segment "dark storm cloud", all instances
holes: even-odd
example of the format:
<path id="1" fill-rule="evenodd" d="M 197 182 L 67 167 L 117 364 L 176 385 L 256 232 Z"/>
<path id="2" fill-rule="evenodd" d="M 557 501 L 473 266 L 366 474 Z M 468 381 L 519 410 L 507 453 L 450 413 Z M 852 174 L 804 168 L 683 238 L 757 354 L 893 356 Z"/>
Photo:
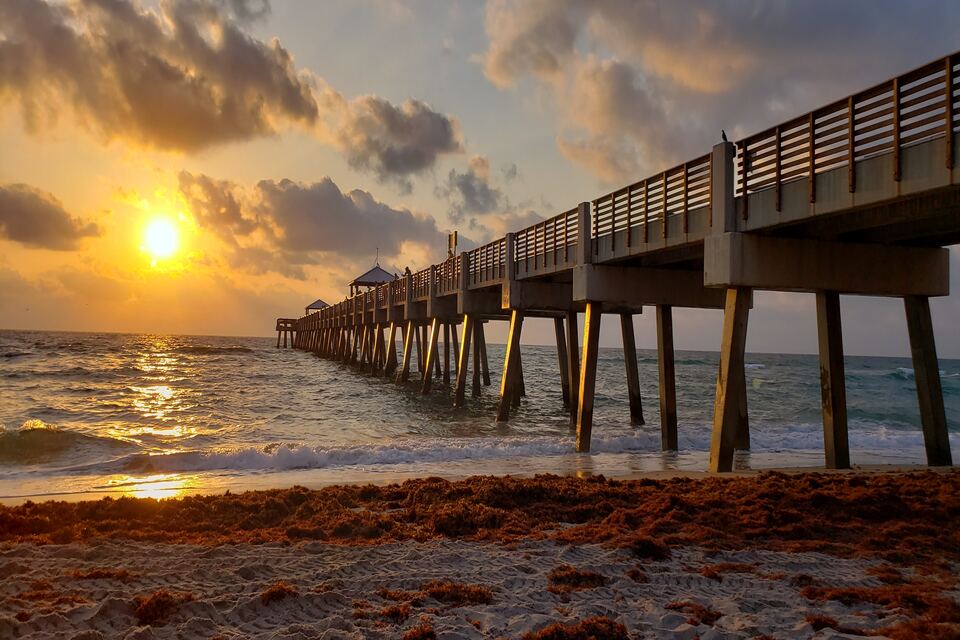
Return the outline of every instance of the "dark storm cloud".
<path id="1" fill-rule="evenodd" d="M 70 250 L 76 248 L 80 239 L 99 235 L 100 231 L 96 224 L 82 221 L 70 215 L 56 198 L 52 195 L 23 184 L 0 185 L 0 238 L 17 242 L 27 247 L 56 250 Z"/>

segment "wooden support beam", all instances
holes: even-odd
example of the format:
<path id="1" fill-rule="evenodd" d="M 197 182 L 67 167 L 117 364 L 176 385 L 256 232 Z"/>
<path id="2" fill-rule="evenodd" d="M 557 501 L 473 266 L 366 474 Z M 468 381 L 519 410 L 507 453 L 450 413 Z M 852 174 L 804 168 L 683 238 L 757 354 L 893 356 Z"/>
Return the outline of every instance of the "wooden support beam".
<path id="1" fill-rule="evenodd" d="M 385 374 L 390 375 L 397 369 L 396 340 L 397 324 L 395 321 L 391 321 L 389 327 L 387 342 L 387 349 L 385 365 Z"/>
<path id="2" fill-rule="evenodd" d="M 736 373 L 744 368 L 744 356 L 751 291 L 747 288 L 732 288 L 727 290 L 720 356 L 720 367 L 716 389 L 709 468 L 711 472 L 732 472 L 733 457 L 740 420 L 740 396 L 744 379 L 743 375 Z"/>
<path id="3" fill-rule="evenodd" d="M 452 323 L 451 330 L 451 334 L 453 345 L 453 373 L 455 377 L 459 370 L 460 353 L 457 334 L 457 323 Z"/>
<path id="4" fill-rule="evenodd" d="M 505 422 L 509 420 L 510 407 L 514 396 L 519 393 L 518 380 L 520 357 L 520 342 L 523 320 L 523 311 L 514 308 L 511 312 L 510 323 L 503 370 L 500 388 L 500 398 L 498 406 L 497 417 L 497 422 Z"/>
<path id="5" fill-rule="evenodd" d="M 602 302 L 606 311 L 640 312 L 644 305 L 667 304 L 673 306 L 703 308 L 723 308 L 724 300 L 723 292 L 705 287 L 703 270 L 686 270 L 646 267 L 628 267 L 604 265 L 577 265 L 573 270 L 572 298 L 574 302 L 591 301 Z"/>
<path id="6" fill-rule="evenodd" d="M 877 244 L 853 243 L 739 233 L 725 233 L 708 236 L 704 241 L 704 269 L 701 280 L 707 287 L 740 288 L 792 291 L 836 291 L 840 293 L 901 297 L 908 295 L 949 296 L 949 249 Z"/>
<path id="7" fill-rule="evenodd" d="M 451 363 L 450 359 L 451 353 L 450 347 L 451 333 L 451 327 L 449 322 L 443 322 L 444 340 L 444 354 L 443 377 L 444 384 L 449 386 L 451 379 Z"/>
<path id="8" fill-rule="evenodd" d="M 420 327 L 414 326 L 413 330 L 416 346 L 418 371 L 422 374 L 424 370 L 424 355 L 421 340 L 421 332 Z"/>
<path id="9" fill-rule="evenodd" d="M 464 317 L 462 335 L 462 348 L 459 353 L 456 382 L 454 396 L 454 407 L 459 407 L 463 406 L 465 393 L 467 370 L 469 358 L 470 345 L 475 319 L 471 314 L 465 314 Z"/>
<path id="10" fill-rule="evenodd" d="M 933 466 L 952 466 L 952 459 L 939 372 L 939 364 L 936 352 L 933 327 L 928 298 L 920 296 L 908 296 L 904 300 L 923 433 L 928 465 Z"/>
<path id="11" fill-rule="evenodd" d="M 489 369 L 487 349 L 485 339 L 485 333 L 484 322 L 479 322 L 477 327 L 479 338 L 479 347 L 478 355 L 480 356 L 482 380 L 484 386 L 490 386 L 491 384 Z"/>
<path id="12" fill-rule="evenodd" d="M 421 389 L 421 394 L 427 394 L 431 391 L 433 377 L 431 373 L 434 367 L 437 366 L 438 356 L 438 345 L 440 334 L 440 318 L 434 317 L 431 322 L 426 360 L 426 365 L 425 374 L 423 378 Z"/>
<path id="13" fill-rule="evenodd" d="M 643 415 L 638 366 L 637 361 L 635 336 L 633 322 L 633 315 L 629 313 L 620 313 L 624 358 L 627 382 L 631 421 L 631 425 L 641 425 L 645 424 Z"/>
<path id="14" fill-rule="evenodd" d="M 843 353 L 839 296 L 836 292 L 825 291 L 816 293 L 816 305 L 820 370 L 820 376 L 825 462 L 826 469 L 845 469 L 850 467 Z"/>
<path id="15" fill-rule="evenodd" d="M 581 452 L 588 452 L 590 448 L 595 389 L 601 315 L 600 304 L 595 302 L 587 302 L 585 313 L 583 345 L 583 359 L 580 367 L 578 404 L 576 430 L 576 451 Z"/>
<path id="16" fill-rule="evenodd" d="M 369 351 L 370 339 L 370 329 L 369 325 L 362 325 L 359 361 L 359 367 L 362 372 L 365 368 L 370 355 Z"/>
<path id="17" fill-rule="evenodd" d="M 569 373 L 566 340 L 564 329 L 564 322 L 562 318 L 556 317 L 554 322 L 560 377 L 562 393 L 562 398 L 565 409 L 569 409 L 570 403 Z"/>
<path id="18" fill-rule="evenodd" d="M 657 305 L 656 310 L 659 377 L 659 388 L 661 435 L 661 447 L 663 451 L 678 451 L 677 414 L 677 408 L 675 374 L 675 355 L 673 334 L 672 307 L 668 305 Z"/>
<path id="19" fill-rule="evenodd" d="M 480 347 L 480 333 L 482 330 L 482 322 L 476 321 L 472 332 L 473 338 L 473 349 L 474 353 L 473 362 L 472 393 L 472 397 L 479 397 L 481 394 L 481 375 L 480 370 L 481 366 Z"/>
<path id="20" fill-rule="evenodd" d="M 571 418 L 575 419 L 577 415 L 580 370 L 578 317 L 576 312 L 567 312 L 566 317 L 567 357 L 568 358 L 567 367 L 569 383 L 570 387 L 569 392 L 569 407 Z"/>
<path id="21" fill-rule="evenodd" d="M 280 349 L 281 335 L 281 331 L 277 331 L 277 343 L 276 348 Z"/>
<path id="22" fill-rule="evenodd" d="M 403 354 L 401 367 L 396 380 L 398 384 L 406 383 L 409 379 L 409 375 L 414 338 L 414 334 L 417 333 L 417 329 L 412 320 L 407 320 L 403 346 Z"/>
<path id="23" fill-rule="evenodd" d="M 382 322 L 377 324 L 377 348 L 378 356 L 376 372 L 378 376 L 385 372 L 386 364 L 386 345 L 384 339 L 384 332 L 385 328 Z"/>

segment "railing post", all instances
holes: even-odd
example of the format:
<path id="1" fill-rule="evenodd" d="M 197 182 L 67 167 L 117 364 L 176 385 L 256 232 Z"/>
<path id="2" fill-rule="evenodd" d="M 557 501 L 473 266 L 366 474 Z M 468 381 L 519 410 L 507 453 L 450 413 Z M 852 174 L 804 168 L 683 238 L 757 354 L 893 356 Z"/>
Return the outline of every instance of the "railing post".
<path id="1" fill-rule="evenodd" d="M 578 205 L 577 214 L 578 236 L 578 241 L 576 257 L 578 264 L 582 265 L 587 264 L 591 264 L 593 260 L 590 217 L 590 202 L 583 202 Z"/>
<path id="2" fill-rule="evenodd" d="M 735 202 L 735 144 L 728 142 L 721 142 L 713 147 L 711 166 L 711 192 L 712 224 L 711 233 L 723 233 L 737 230 L 737 220 Z"/>
<path id="3" fill-rule="evenodd" d="M 509 232 L 505 234 L 504 243 L 504 271 L 503 280 L 507 282 L 516 279 L 515 248 L 515 233 Z"/>
<path id="4" fill-rule="evenodd" d="M 406 305 L 411 305 L 413 298 L 413 278 L 412 274 L 408 273 L 404 275 L 405 281 L 405 301 Z"/>
<path id="5" fill-rule="evenodd" d="M 460 277 L 459 288 L 461 292 L 466 292 L 469 287 L 469 254 L 466 252 L 462 252 L 460 256 Z"/>

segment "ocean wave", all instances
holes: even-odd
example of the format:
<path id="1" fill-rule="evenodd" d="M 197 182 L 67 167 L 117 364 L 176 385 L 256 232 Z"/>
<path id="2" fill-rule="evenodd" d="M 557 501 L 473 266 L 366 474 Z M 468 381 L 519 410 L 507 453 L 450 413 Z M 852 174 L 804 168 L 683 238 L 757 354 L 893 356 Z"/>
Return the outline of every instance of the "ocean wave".
<path id="1" fill-rule="evenodd" d="M 114 455 L 137 445 L 125 441 L 103 436 L 96 436 L 51 426 L 39 420 L 29 420 L 18 429 L 0 429 L 0 464 L 15 465 L 27 465 L 53 462 L 68 455 L 75 455 L 85 449 L 91 457 L 101 457 L 105 455 Z"/>
<path id="2" fill-rule="evenodd" d="M 11 351 L 0 354 L 0 357 L 7 358 L 17 358 L 29 356 L 34 355 L 33 352 L 15 351 Z"/>
<path id="3" fill-rule="evenodd" d="M 161 454 L 134 453 L 106 462 L 72 467 L 61 471 L 82 474 L 126 473 L 253 472 L 349 468 L 356 470 L 370 470 L 385 466 L 416 466 L 479 460 L 515 460 L 573 455 L 609 454 L 660 454 L 660 434 L 651 430 L 628 435 L 594 436 L 590 454 L 575 454 L 574 438 L 541 436 L 522 437 L 434 438 L 419 440 L 401 440 L 385 443 L 332 446 L 280 445 L 257 448 L 252 447 L 229 450 L 200 450 Z M 787 429 L 755 429 L 752 444 L 753 452 L 818 451 L 822 449 L 822 428 L 819 424 Z M 876 427 L 852 433 L 849 438 L 851 449 L 856 451 L 910 453 L 922 457 L 923 441 L 919 429 L 915 432 Z M 709 425 L 681 428 L 680 451 L 707 452 L 711 446 Z M 953 448 L 960 445 L 960 433 L 950 435 Z"/>
<path id="4" fill-rule="evenodd" d="M 188 354 L 212 355 L 254 353 L 253 349 L 241 346 L 223 346 L 201 345 L 184 345 L 171 350 L 177 353 Z"/>

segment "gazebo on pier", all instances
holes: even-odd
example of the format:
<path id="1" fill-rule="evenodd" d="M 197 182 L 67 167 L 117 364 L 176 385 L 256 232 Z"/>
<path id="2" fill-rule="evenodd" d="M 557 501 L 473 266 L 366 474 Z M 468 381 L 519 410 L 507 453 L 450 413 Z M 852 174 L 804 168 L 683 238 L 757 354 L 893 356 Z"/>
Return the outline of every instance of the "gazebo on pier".
<path id="1" fill-rule="evenodd" d="M 320 310 L 325 308 L 329 306 L 326 302 L 321 299 L 317 299 L 316 301 L 305 307 L 305 315 L 309 315 L 311 312 Z"/>
<path id="2" fill-rule="evenodd" d="M 397 275 L 389 273 L 380 267 L 378 262 L 375 266 L 349 283 L 351 296 L 360 291 L 362 287 L 375 287 L 390 281 L 397 279 Z"/>

